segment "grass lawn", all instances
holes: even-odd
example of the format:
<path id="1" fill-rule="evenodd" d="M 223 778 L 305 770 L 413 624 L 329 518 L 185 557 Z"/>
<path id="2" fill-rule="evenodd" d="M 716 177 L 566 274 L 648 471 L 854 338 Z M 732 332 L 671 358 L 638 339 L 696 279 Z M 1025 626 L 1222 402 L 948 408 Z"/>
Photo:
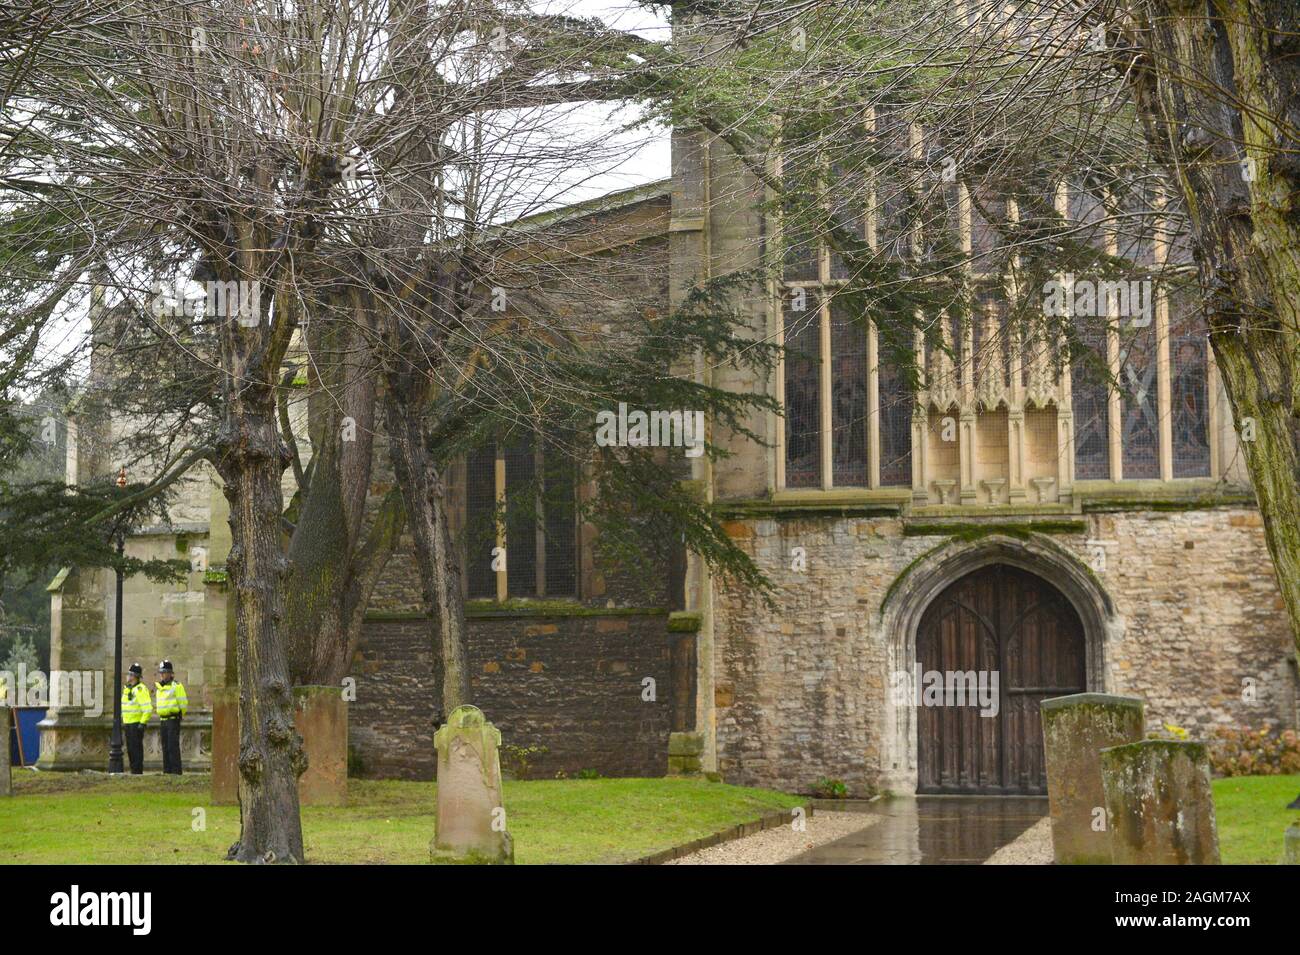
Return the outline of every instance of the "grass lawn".
<path id="1" fill-rule="evenodd" d="M 205 774 L 111 778 L 98 774 L 40 774 L 24 769 L 14 771 L 15 797 L 0 800 L 0 863 L 210 863 L 223 861 L 226 850 L 238 837 L 238 807 L 209 805 L 209 777 Z M 519 864 L 624 862 L 758 818 L 763 812 L 803 804 L 805 799 L 776 792 L 684 779 L 599 779 L 505 783 L 507 819 Z M 307 860 L 320 863 L 425 863 L 434 829 L 435 784 L 427 782 L 350 780 L 350 806 L 302 809 Z M 195 808 L 205 812 L 206 830 L 194 831 Z"/>
<path id="2" fill-rule="evenodd" d="M 1300 775 L 1222 778 L 1213 782 L 1221 856 L 1224 864 L 1277 864 L 1281 861 L 1284 834 L 1289 824 L 1300 818 L 1300 813 L 1284 808 L 1300 791 Z"/>

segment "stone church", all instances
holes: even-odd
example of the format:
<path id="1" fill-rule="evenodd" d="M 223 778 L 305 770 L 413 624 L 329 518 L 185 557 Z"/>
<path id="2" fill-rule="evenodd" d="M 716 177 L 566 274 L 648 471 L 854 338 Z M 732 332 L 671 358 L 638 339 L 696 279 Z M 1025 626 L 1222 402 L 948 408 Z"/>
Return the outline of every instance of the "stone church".
<path id="1" fill-rule="evenodd" d="M 1152 731 L 1170 723 L 1206 738 L 1218 727 L 1296 727 L 1298 684 L 1292 643 L 1226 397 L 1194 312 L 1159 294 L 1142 328 L 1098 334 L 1088 343 L 1118 386 L 1082 375 L 1007 331 L 996 236 L 954 185 L 955 223 L 965 250 L 989 249 L 989 269 L 967 266 L 984 311 L 979 320 L 944 324 L 942 349 L 918 339 L 919 388 L 884 354 L 876 328 L 847 315 L 831 294 L 842 277 L 830 251 L 816 246 L 791 260 L 782 279 L 740 297 L 755 339 L 783 341 L 790 351 L 771 376 L 723 366 L 706 371 L 718 387 L 768 392 L 787 409 L 750 422 L 767 444 L 713 432 L 730 457 L 691 459 L 692 477 L 723 513 L 726 531 L 775 584 L 775 610 L 717 577 L 693 556 L 649 583 L 606 572 L 594 555 L 592 531 L 559 514 L 509 531 L 514 559 L 504 572 L 470 560 L 467 587 L 474 700 L 504 732 L 507 770 L 536 777 L 717 772 L 726 782 L 807 791 L 820 779 L 843 780 L 852 793 L 1044 793 L 1040 700 L 1088 690 L 1144 697 Z M 551 214 L 585 236 L 585 254 L 638 265 L 610 297 L 649 316 L 674 307 L 691 283 L 757 266 L 777 226 L 764 220 L 763 189 L 725 145 L 698 130 L 673 133 L 672 178 Z M 128 580 L 122 625 L 128 660 L 173 659 L 193 701 L 185 745 L 192 766 L 209 758 L 211 692 L 234 677 L 224 563 L 230 545 L 224 500 L 213 472 L 198 468 L 164 526 L 140 528 L 126 546 L 138 556 L 198 555 L 188 580 L 171 586 Z M 395 556 L 367 614 L 348 716 L 351 772 L 371 777 L 431 778 L 438 697 L 411 559 Z M 112 575 L 72 568 L 52 582 L 54 669 L 103 668 L 112 658 Z M 487 508 L 540 465 L 535 451 L 505 448 L 474 454 L 453 473 L 462 521 Z M 100 768 L 106 758 L 107 722 L 63 705 L 43 722 L 41 764 L 48 769 Z M 977 675 L 986 706 L 929 706 L 919 684 L 929 672 Z M 68 443 L 71 476 L 113 472 L 73 433 Z M 1155 265 L 1181 269 L 1179 238 L 1155 236 L 1141 252 Z M 1066 183 L 1054 198 L 1062 215 L 1088 218 L 1088 195 Z M 875 244 L 887 231 L 868 210 L 861 233 Z M 791 308 L 801 289 L 812 307 Z"/>

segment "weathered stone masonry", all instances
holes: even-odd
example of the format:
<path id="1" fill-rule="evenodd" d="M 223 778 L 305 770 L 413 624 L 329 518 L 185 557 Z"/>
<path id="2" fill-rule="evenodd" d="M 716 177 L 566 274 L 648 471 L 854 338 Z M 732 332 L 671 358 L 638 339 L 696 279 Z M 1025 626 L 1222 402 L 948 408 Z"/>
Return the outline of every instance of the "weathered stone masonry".
<path id="1" fill-rule="evenodd" d="M 714 672 L 718 768 L 731 783 L 807 789 L 818 777 L 839 778 L 860 792 L 882 785 L 902 789 L 910 782 L 905 758 L 890 749 L 889 644 L 880 609 L 901 575 L 946 539 L 953 550 L 979 550 L 985 542 L 905 533 L 906 524 L 920 525 L 923 519 L 788 516 L 734 520 L 728 531 L 776 582 L 779 612 L 769 612 L 747 595 L 719 587 L 716 599 Z M 1094 556 L 1089 541 L 1104 541 L 1107 557 L 1095 580 L 1114 605 L 1101 650 L 1101 673 L 1089 673 L 1090 689 L 1145 698 L 1149 730 L 1169 721 L 1205 738 L 1218 726 L 1296 726 L 1296 682 L 1289 635 L 1256 510 L 1244 506 L 1174 511 L 1141 510 L 1080 515 L 1086 532 L 1037 534 L 1076 556 L 1081 568 Z M 806 548 L 807 572 L 792 571 L 791 548 Z"/>

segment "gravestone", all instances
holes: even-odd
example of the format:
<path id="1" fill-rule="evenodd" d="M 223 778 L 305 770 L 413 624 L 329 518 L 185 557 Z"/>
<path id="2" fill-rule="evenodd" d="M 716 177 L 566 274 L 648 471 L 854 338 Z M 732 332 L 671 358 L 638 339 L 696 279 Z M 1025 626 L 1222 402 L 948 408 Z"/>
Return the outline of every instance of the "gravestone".
<path id="1" fill-rule="evenodd" d="M 1284 847 L 1283 864 L 1294 865 L 1300 865 L 1300 820 L 1291 824 L 1286 831 L 1284 839 Z"/>
<path id="2" fill-rule="evenodd" d="M 1152 739 L 1105 749 L 1100 753 L 1113 864 L 1220 864 L 1220 860 L 1207 746 L 1198 742 Z"/>
<path id="3" fill-rule="evenodd" d="M 302 738 L 308 766 L 298 783 L 300 805 L 347 805 L 347 706 L 339 686 L 295 686 L 293 690 L 295 727 Z M 211 799 L 213 805 L 233 805 L 238 803 L 240 733 L 239 728 L 239 696 L 237 687 L 220 687 L 212 690 L 213 709 Z"/>
<path id="4" fill-rule="evenodd" d="M 1085 693 L 1043 700 L 1040 705 L 1044 738 L 1046 770 L 1054 856 L 1056 864 L 1111 864 L 1111 849 L 1107 828 L 1100 755 L 1102 749 L 1142 740 L 1144 724 L 1144 705 L 1141 699 L 1093 693 Z"/>
<path id="5" fill-rule="evenodd" d="M 0 796 L 12 796 L 12 790 L 10 746 L 11 738 L 10 724 L 11 718 L 11 711 L 8 706 L 0 705 Z"/>
<path id="6" fill-rule="evenodd" d="M 438 756 L 435 837 L 431 845 L 431 859 L 436 862 L 513 864 L 513 847 L 511 838 L 506 830 L 499 759 L 500 733 L 476 707 L 465 705 L 456 708 L 434 737 Z"/>

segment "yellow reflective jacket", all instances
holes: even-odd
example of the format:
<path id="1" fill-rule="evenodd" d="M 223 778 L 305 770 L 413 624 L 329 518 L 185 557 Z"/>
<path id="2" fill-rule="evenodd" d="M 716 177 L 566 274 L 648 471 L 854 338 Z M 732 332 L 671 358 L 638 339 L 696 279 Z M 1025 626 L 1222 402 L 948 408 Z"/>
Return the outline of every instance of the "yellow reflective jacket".
<path id="1" fill-rule="evenodd" d="M 124 686 L 122 692 L 121 703 L 122 723 L 127 724 L 143 724 L 147 723 L 152 712 L 152 704 L 148 689 L 142 682 L 132 686 Z"/>
<path id="2" fill-rule="evenodd" d="M 167 684 L 159 683 L 155 685 L 155 708 L 160 717 L 183 715 L 187 712 L 188 704 L 185 688 L 179 681 L 175 680 Z"/>

